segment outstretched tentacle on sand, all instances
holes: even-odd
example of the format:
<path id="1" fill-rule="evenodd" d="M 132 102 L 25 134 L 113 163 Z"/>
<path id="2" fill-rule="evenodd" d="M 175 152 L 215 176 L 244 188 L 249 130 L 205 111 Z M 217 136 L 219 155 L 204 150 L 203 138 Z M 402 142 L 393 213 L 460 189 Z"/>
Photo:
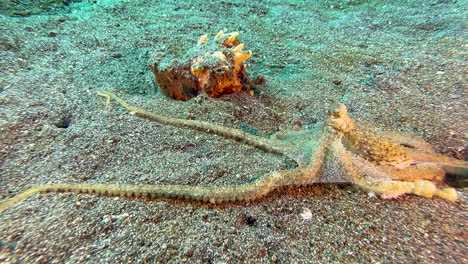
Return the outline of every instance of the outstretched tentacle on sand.
<path id="1" fill-rule="evenodd" d="M 102 97 L 107 98 L 108 105 L 112 101 L 116 102 L 126 110 L 141 117 L 166 125 L 183 128 L 191 129 L 231 139 L 241 143 L 255 147 L 265 152 L 274 154 L 286 159 L 287 162 L 296 166 L 298 162 L 289 154 L 296 151 L 290 147 L 285 146 L 280 142 L 250 134 L 238 129 L 230 128 L 203 121 L 180 119 L 168 117 L 147 111 L 129 104 L 122 99 L 111 92 L 101 91 L 96 93 Z"/>
<path id="2" fill-rule="evenodd" d="M 67 192 L 89 194 L 97 194 L 106 196 L 136 198 L 146 198 L 150 199 L 163 198 L 177 198 L 194 201 L 202 201 L 214 203 L 232 202 L 237 201 L 253 200 L 265 195 L 275 188 L 283 185 L 282 181 L 285 176 L 280 172 L 273 172 L 250 183 L 230 186 L 200 186 L 178 185 L 129 185 L 107 184 L 47 184 L 32 188 L 8 200 L 0 205 L 0 213 L 16 203 L 21 201 L 36 193 L 44 193 L 48 192 L 59 193 L 63 193 Z"/>

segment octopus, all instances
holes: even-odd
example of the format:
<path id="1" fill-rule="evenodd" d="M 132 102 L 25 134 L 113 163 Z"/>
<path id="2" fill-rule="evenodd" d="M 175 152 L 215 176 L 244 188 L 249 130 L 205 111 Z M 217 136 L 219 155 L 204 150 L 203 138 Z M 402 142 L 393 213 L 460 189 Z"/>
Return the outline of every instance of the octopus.
<path id="1" fill-rule="evenodd" d="M 376 193 L 383 198 L 395 198 L 407 193 L 427 197 L 437 196 L 450 201 L 457 201 L 457 193 L 455 189 L 446 187 L 443 180 L 447 172 L 456 171 L 461 174 L 466 174 L 468 166 L 467 162 L 437 154 L 431 146 L 421 138 L 398 133 L 380 133 L 373 129 L 359 126 L 348 116 L 346 107 L 341 103 L 337 108 L 329 112 L 331 126 L 339 135 L 329 144 L 329 149 L 338 159 L 352 183 L 367 191 Z"/>
<path id="2" fill-rule="evenodd" d="M 35 193 L 46 192 L 58 193 L 66 192 L 149 199 L 170 198 L 217 203 L 253 200 L 266 195 L 271 191 L 286 186 L 301 186 L 316 183 L 350 183 L 369 193 L 388 199 L 396 198 L 406 194 L 412 194 L 429 198 L 436 196 L 449 201 L 456 201 L 458 197 L 456 189 L 444 185 L 444 177 L 447 172 L 466 175 L 468 168 L 467 162 L 437 154 L 429 144 L 420 138 L 403 134 L 379 132 L 372 128 L 359 125 L 348 115 L 346 105 L 340 104 L 328 112 L 328 121 L 312 131 L 279 132 L 268 137 L 259 137 L 237 129 L 222 126 L 203 121 L 179 119 L 159 115 L 131 105 L 111 92 L 102 91 L 97 94 L 107 99 L 107 105 L 114 101 L 132 114 L 166 125 L 194 130 L 230 139 L 256 148 L 264 152 L 279 156 L 290 166 L 286 169 L 271 172 L 248 183 L 229 186 L 150 185 L 88 184 L 46 184 L 29 189 L 0 204 L 0 213 Z"/>
<path id="3" fill-rule="evenodd" d="M 244 62 L 253 55 L 251 51 L 243 52 L 244 44 L 238 41 L 239 32 L 227 33 L 220 31 L 211 42 L 206 34 L 200 37 L 195 47 L 191 49 L 180 59 L 173 59 L 171 55 L 156 53 L 150 60 L 149 66 L 154 75 L 156 81 L 161 89 L 162 93 L 171 98 L 178 100 L 188 100 L 203 92 L 210 97 L 218 97 L 225 94 L 240 92 L 244 92 L 253 95 L 253 91 L 251 90 L 252 82 L 249 77 Z"/>

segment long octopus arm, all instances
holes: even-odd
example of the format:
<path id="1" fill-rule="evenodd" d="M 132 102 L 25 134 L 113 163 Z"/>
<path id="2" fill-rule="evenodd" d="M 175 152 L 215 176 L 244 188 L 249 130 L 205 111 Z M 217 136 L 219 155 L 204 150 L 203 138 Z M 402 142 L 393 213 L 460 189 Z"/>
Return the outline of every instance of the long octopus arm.
<path id="1" fill-rule="evenodd" d="M 384 171 L 379 169 L 377 166 L 369 162 L 362 163 L 349 151 L 340 143 L 336 141 L 332 143 L 333 151 L 340 157 L 339 161 L 341 167 L 350 178 L 351 182 L 355 184 L 367 192 L 371 193 L 375 193 L 386 199 L 396 198 L 404 194 L 414 194 L 419 196 L 428 197 L 437 196 L 450 201 L 455 201 L 458 199 L 456 190 L 452 188 L 448 188 L 438 189 L 434 183 L 427 180 L 419 179 L 412 181 L 400 181 L 389 178 L 382 178 Z M 404 170 L 396 169 L 401 171 L 403 173 Z M 380 174 L 380 178 L 376 176 Z"/>
<path id="2" fill-rule="evenodd" d="M 405 147 L 410 158 L 414 163 L 425 164 L 439 167 L 444 170 L 445 181 L 454 187 L 468 187 L 468 161 L 456 159 L 436 153 L 432 146 L 421 138 L 416 136 L 410 136 L 406 134 L 398 133 L 388 133 L 387 137 L 391 139 L 395 142 Z"/>
<path id="3" fill-rule="evenodd" d="M 122 99 L 111 92 L 101 91 L 96 93 L 102 97 L 107 98 L 108 105 L 112 99 L 113 100 L 126 110 L 141 117 L 166 125 L 183 128 L 191 129 L 220 136 L 225 138 L 232 139 L 236 141 L 259 149 L 265 152 L 274 154 L 285 158 L 288 162 L 298 166 L 298 161 L 289 154 L 298 152 L 291 146 L 285 146 L 279 141 L 255 136 L 238 129 L 235 129 L 213 124 L 205 121 L 179 119 L 165 116 L 150 112 L 140 108 L 130 105 Z"/>
<path id="4" fill-rule="evenodd" d="M 190 201 L 203 201 L 213 203 L 217 203 L 241 201 L 253 200 L 262 197 L 274 189 L 284 185 L 284 181 L 285 175 L 280 171 L 267 174 L 267 175 L 249 183 L 229 186 L 200 186 L 178 185 L 129 185 L 107 184 L 47 184 L 32 188 L 8 200 L 0 205 L 0 213 L 17 203 L 36 193 L 45 193 L 49 192 L 58 193 L 67 193 L 65 192 L 88 194 L 96 194 L 104 196 L 153 199 L 160 198 L 178 198 Z M 291 173 L 287 170 L 286 174 Z"/>

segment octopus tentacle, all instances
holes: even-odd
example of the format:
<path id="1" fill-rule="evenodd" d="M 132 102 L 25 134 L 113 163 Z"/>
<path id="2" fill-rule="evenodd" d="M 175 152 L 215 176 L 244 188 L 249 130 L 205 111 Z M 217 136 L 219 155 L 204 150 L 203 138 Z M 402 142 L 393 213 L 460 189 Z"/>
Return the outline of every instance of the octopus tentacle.
<path id="1" fill-rule="evenodd" d="M 153 199 L 160 198 L 179 198 L 194 201 L 203 201 L 213 203 L 218 203 L 240 201 L 251 200 L 256 199 L 265 195 L 275 188 L 284 185 L 283 181 L 284 175 L 280 172 L 274 172 L 252 182 L 238 185 L 217 187 L 213 186 L 166 185 L 129 185 L 107 184 L 47 184 L 32 188 L 8 200 L 0 205 L 0 213 L 7 209 L 14 204 L 27 198 L 36 193 L 50 192 L 59 193 L 67 192 L 89 194 L 97 194 L 107 196 L 112 196 L 134 198 L 149 198 Z"/>
<path id="2" fill-rule="evenodd" d="M 295 151 L 291 146 L 285 146 L 280 143 L 282 142 L 256 136 L 237 129 L 229 128 L 203 121 L 180 119 L 168 117 L 147 111 L 129 104 L 122 99 L 111 92 L 99 91 L 97 94 L 108 99 L 108 104 L 113 100 L 128 111 L 139 116 L 159 123 L 176 127 L 191 129 L 235 140 L 236 141 L 259 149 L 265 152 L 274 154 L 280 156 L 290 163 L 297 167 L 298 163 L 295 158 L 291 157 L 290 153 Z"/>

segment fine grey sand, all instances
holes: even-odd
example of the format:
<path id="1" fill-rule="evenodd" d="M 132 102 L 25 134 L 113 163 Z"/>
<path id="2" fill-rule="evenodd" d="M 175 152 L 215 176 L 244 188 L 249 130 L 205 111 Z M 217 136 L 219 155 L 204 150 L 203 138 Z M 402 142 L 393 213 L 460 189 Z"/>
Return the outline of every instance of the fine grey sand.
<path id="1" fill-rule="evenodd" d="M 97 91 L 113 91 L 133 105 L 171 117 L 206 121 L 267 136 L 278 131 L 310 128 L 324 120 L 330 104 L 341 102 L 346 104 L 352 117 L 361 123 L 374 126 L 383 131 L 397 131 L 420 136 L 432 144 L 439 153 L 467 160 L 467 101 L 465 23 L 467 1 L 365 1 L 361 0 L 323 1 L 169 1 L 118 0 L 74 1 L 25 1 L 23 5 L 7 0 L 0 3 L 0 202 L 32 187 L 47 183 L 177 184 L 222 186 L 241 183 L 258 176 L 284 167 L 282 160 L 251 147 L 212 135 L 162 125 L 136 117 L 114 104 L 107 108 L 105 100 L 96 95 Z M 207 203 L 160 199 L 151 201 L 78 194 L 37 194 L 11 207 L 0 215 L 0 263 L 387 263 L 468 263 L 465 189 L 458 189 L 460 201 L 450 202 L 437 198 L 429 199 L 410 195 L 389 201 L 371 196 L 349 185 L 312 185 L 307 187 L 278 190 L 256 201 L 212 205 Z M 251 78 L 264 77 L 267 82 L 258 88 L 255 95 L 233 94 L 214 99 L 202 96 L 186 101 L 175 101 L 161 94 L 147 65 L 151 54 L 157 52 L 180 55 L 195 45 L 199 37 L 205 33 L 212 37 L 220 30 L 241 32 L 240 39 L 253 54 L 248 61 Z M 311 218 L 303 216 L 310 210 Z"/>

